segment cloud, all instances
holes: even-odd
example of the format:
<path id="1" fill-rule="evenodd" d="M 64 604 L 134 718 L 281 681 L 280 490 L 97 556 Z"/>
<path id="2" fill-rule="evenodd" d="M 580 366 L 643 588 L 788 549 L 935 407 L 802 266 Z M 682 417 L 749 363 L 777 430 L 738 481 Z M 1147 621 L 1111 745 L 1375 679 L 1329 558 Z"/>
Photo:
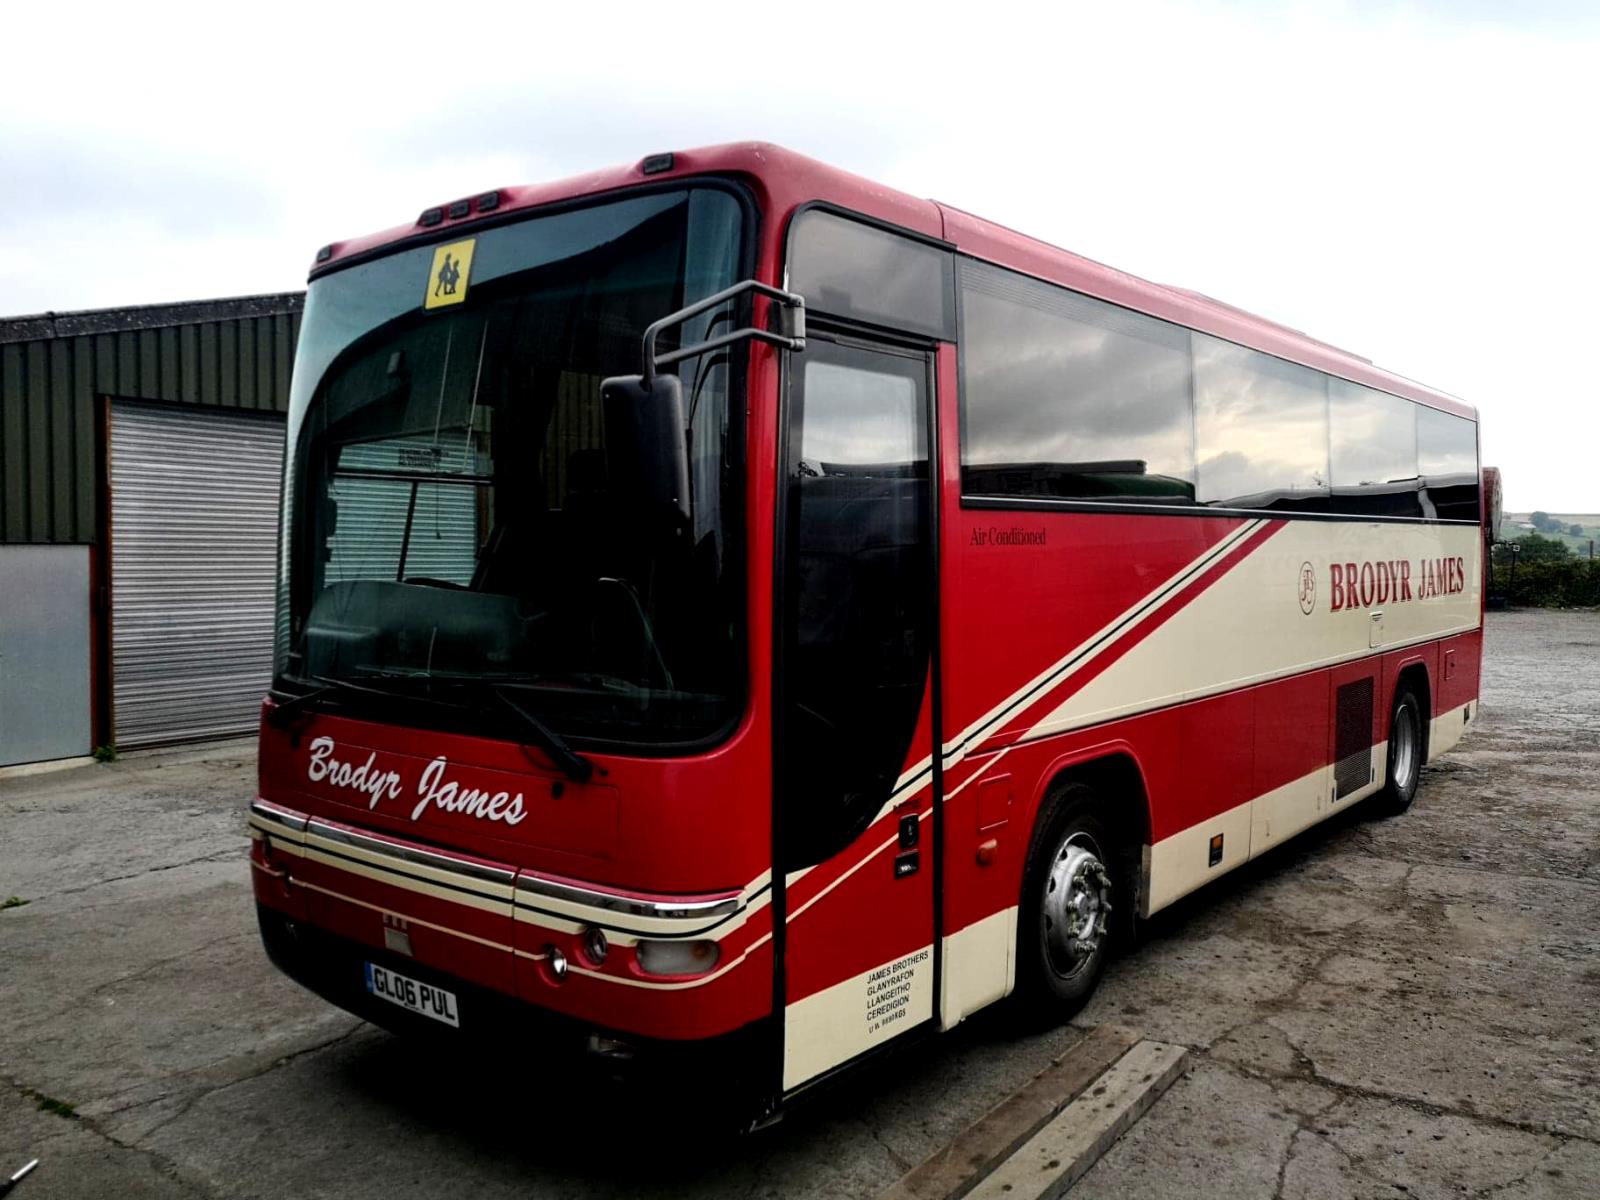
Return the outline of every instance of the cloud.
<path id="1" fill-rule="evenodd" d="M 683 11 L 648 4 L 478 6 L 447 14 L 399 5 L 277 5 L 271 21 L 229 6 L 159 3 L 94 11 L 27 4 L 6 15 L 10 55 L 0 85 L 0 307 L 13 313 L 296 287 L 318 244 L 411 220 L 423 207 L 489 187 L 555 178 L 664 150 L 748 137 L 775 140 L 916 195 L 929 195 L 1139 274 L 1192 287 L 1357 351 L 1481 406 L 1486 460 L 1504 466 L 1511 506 L 1593 511 L 1600 497 L 1581 448 L 1597 431 L 1589 347 L 1597 317 L 1588 281 L 1600 274 L 1592 119 L 1600 107 L 1600 6 L 1565 0 L 1510 6 L 1487 0 L 1351 0 L 1341 5 L 1214 0 L 1200 3 L 1005 5 L 909 20 L 890 6 L 819 4 L 800 10 L 709 4 Z"/>
<path id="2" fill-rule="evenodd" d="M 89 133 L 43 135 L 26 130 L 13 133 L 4 143 L 5 171 L 0 174 L 0 208 L 31 223 L 67 223 L 80 228 L 104 221 L 119 222 L 134 214 L 151 228 L 206 237 L 220 230 L 257 228 L 280 220 L 286 203 L 275 182 L 264 172 L 245 172 L 222 157 L 156 143 L 121 141 L 109 144 Z"/>
<path id="3" fill-rule="evenodd" d="M 760 96 L 747 99 L 723 86 L 675 87 L 669 103 L 648 95 L 557 78 L 537 93 L 502 84 L 486 84 L 470 106 L 451 106 L 420 115 L 404 127 L 379 132 L 366 142 L 368 151 L 383 160 L 424 164 L 436 158 L 487 155 L 515 148 L 538 178 L 638 160 L 647 153 L 744 140 L 772 141 L 802 152 L 827 155 L 832 162 L 882 167 L 905 140 L 905 115 L 882 110 L 859 111 L 841 97 L 811 96 L 804 104 L 786 108 Z"/>

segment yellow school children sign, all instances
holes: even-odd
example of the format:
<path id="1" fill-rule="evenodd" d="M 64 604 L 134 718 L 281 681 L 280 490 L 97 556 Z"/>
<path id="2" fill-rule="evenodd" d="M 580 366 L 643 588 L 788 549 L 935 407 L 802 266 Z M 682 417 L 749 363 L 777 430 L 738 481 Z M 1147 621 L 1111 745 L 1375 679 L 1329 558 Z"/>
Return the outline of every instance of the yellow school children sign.
<path id="1" fill-rule="evenodd" d="M 425 294 L 424 309 L 433 309 L 461 303 L 466 299 L 475 244 L 475 238 L 439 246 L 435 249 Z"/>

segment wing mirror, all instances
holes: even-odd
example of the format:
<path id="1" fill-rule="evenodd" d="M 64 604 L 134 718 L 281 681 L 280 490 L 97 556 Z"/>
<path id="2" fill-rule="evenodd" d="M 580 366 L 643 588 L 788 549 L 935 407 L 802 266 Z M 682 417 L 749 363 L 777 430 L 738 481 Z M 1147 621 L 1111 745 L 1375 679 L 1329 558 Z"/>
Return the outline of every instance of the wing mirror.
<path id="1" fill-rule="evenodd" d="M 613 377 L 602 381 L 601 392 L 611 491 L 639 505 L 643 513 L 672 513 L 678 523 L 689 519 L 689 474 L 682 384 L 676 375 L 656 375 L 652 381 L 640 376 Z"/>

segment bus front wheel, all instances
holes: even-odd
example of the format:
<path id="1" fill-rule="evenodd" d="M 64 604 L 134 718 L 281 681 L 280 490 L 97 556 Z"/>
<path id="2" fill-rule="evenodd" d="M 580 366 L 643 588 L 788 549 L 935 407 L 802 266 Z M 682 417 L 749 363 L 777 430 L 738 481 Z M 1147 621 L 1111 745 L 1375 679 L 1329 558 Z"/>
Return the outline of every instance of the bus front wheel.
<path id="1" fill-rule="evenodd" d="M 1100 815 L 1102 802 L 1093 788 L 1074 782 L 1052 792 L 1041 811 L 1027 861 L 1018 920 L 1016 1000 L 1025 1011 L 1042 1020 L 1062 1021 L 1082 1006 L 1098 982 L 1113 945 L 1118 910 L 1129 902 L 1126 887 L 1119 877 L 1117 845 L 1112 830 Z"/>

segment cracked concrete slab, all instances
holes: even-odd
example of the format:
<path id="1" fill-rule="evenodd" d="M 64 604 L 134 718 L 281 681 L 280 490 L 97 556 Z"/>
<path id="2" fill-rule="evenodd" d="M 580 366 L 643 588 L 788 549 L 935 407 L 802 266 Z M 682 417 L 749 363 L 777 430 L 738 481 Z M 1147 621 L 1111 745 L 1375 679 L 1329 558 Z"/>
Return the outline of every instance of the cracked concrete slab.
<path id="1" fill-rule="evenodd" d="M 1538 1164 L 1522 1176 L 1507 1183 L 1491 1193 L 1495 1200 L 1569 1200 L 1574 1197 L 1600 1197 L 1600 1156 L 1595 1155 L 1592 1145 L 1578 1142 L 1565 1142 L 1558 1146 Z"/>
<path id="2" fill-rule="evenodd" d="M 1392 1188 L 1417 1200 L 1443 1200 L 1501 1188 L 1537 1169 L 1561 1143 L 1557 1138 L 1457 1116 L 1411 1110 L 1380 1101 L 1350 1098 L 1306 1128 L 1319 1144 L 1333 1149 L 1333 1157 L 1291 1155 L 1284 1176 L 1284 1196 L 1349 1196 L 1370 1188 Z"/>
<path id="3" fill-rule="evenodd" d="M 206 858 L 221 858 L 243 844 L 242 810 L 255 788 L 254 746 L 247 742 L 233 742 L 207 748 L 131 755 L 114 762 L 0 781 L 0 812 L 6 816 L 6 836 L 0 839 L 0 893 L 33 900 L 97 887 L 112 879 L 135 879 L 141 875 Z"/>
<path id="4" fill-rule="evenodd" d="M 775 1129 L 744 1141 L 689 1138 L 662 1113 L 630 1113 L 627 1097 L 542 1078 L 536 1055 L 522 1065 L 490 1068 L 417 1053 L 385 1035 L 362 1036 L 199 1098 L 183 1117 L 141 1139 L 141 1144 L 188 1164 L 198 1177 L 242 1197 L 388 1197 L 398 1185 L 422 1195 L 453 1194 L 469 1178 L 473 1196 L 765 1196 L 828 1197 L 873 1195 L 944 1143 L 1083 1035 L 1068 1028 L 1019 1037 L 998 1029 L 956 1034 L 942 1053 L 898 1059 Z M 618 1120 L 627 1122 L 628 1154 L 617 1154 Z"/>
<path id="5" fill-rule="evenodd" d="M 230 863 L 210 863 L 110 885 L 111 895 L 88 912 L 51 896 L 6 914 L 0 982 L 8 999 L 8 1018 L 0 1027 L 0 1059 L 9 1075 L 46 1094 L 68 1099 L 83 1113 L 104 1116 L 110 1128 L 138 1122 L 139 1106 L 167 1099 L 205 1081 L 292 1053 L 356 1024 L 281 977 L 263 958 L 256 936 L 240 858 Z"/>
<path id="6" fill-rule="evenodd" d="M 1162 913 L 1072 1026 L 1043 1033 L 1014 1029 L 1005 1013 L 981 1014 L 950 1035 L 871 1071 L 765 1133 L 727 1147 L 672 1135 L 658 1115 L 546 1075 L 534 1046 L 519 1063 L 471 1064 L 425 1055 L 326 1006 L 277 975 L 257 946 L 244 855 L 243 806 L 255 784 L 248 748 L 229 746 L 0 781 L 0 893 L 33 901 L 0 914 L 0 1152 L 45 1160 L 25 1196 L 386 1196 L 394 1191 L 491 1196 L 872 1196 L 1012 1091 L 1096 1022 L 1127 1024 L 1194 1049 L 1192 1068 L 1075 1188 L 1078 1196 L 1374 1197 L 1600 1196 L 1600 665 L 1584 647 L 1600 634 L 1596 614 L 1514 613 L 1490 615 L 1483 720 L 1460 750 L 1430 767 L 1413 810 L 1389 821 L 1357 808 Z M 39 1095 L 75 1104 L 75 1121 L 38 1111 Z"/>
<path id="7" fill-rule="evenodd" d="M 158 1200 L 172 1198 L 200 1200 L 213 1194 L 181 1178 L 173 1165 L 147 1152 L 113 1142 L 82 1120 L 41 1111 L 35 1098 L 11 1086 L 0 1086 L 0 1179 L 8 1176 L 30 1159 L 39 1158 L 39 1165 L 16 1190 L 17 1200 L 83 1200 L 87 1197 L 116 1197 L 120 1200 Z"/>

